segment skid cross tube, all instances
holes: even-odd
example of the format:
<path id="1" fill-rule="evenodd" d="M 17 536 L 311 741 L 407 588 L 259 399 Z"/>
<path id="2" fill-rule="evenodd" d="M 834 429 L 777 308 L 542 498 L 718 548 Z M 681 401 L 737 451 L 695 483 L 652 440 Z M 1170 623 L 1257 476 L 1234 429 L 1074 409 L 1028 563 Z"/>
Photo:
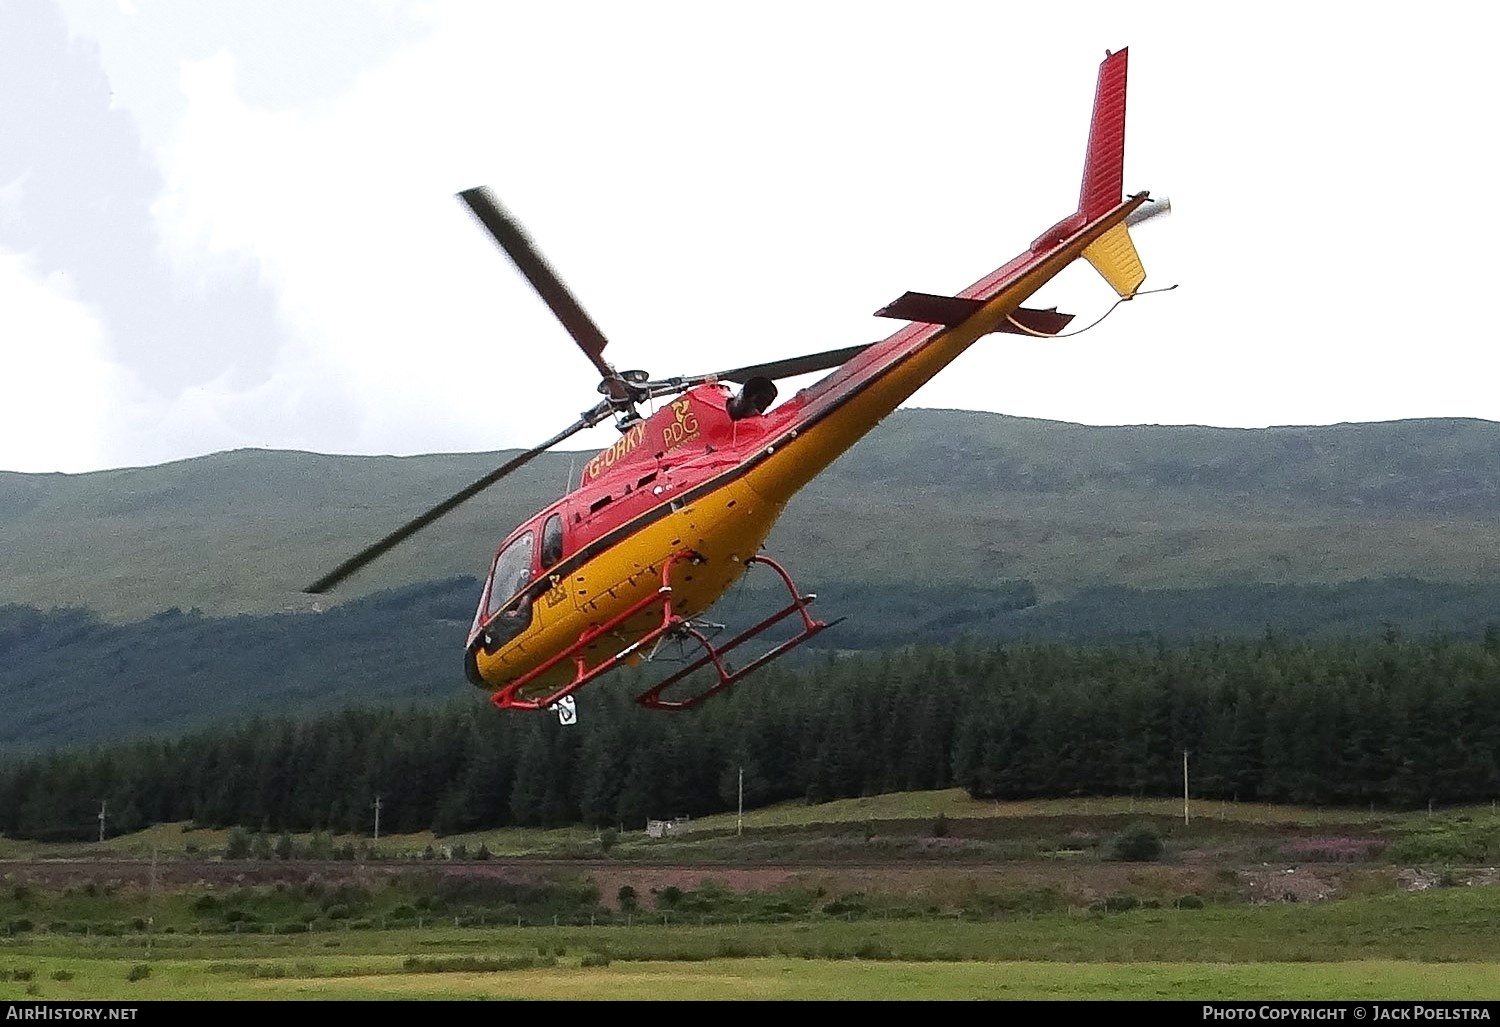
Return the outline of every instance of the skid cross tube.
<path id="1" fill-rule="evenodd" d="M 490 702 L 499 709 L 539 710 L 549 708 L 642 651 L 670 632 L 679 631 L 692 637 L 703 647 L 706 654 L 635 698 L 643 707 L 667 710 L 692 708 L 832 625 L 810 617 L 806 609 L 817 597 L 799 594 L 789 574 L 774 559 L 757 555 L 745 560 L 747 568 L 756 562 L 768 565 L 779 575 L 792 597 L 792 602 L 722 645 L 716 646 L 690 621 L 674 612 L 670 572 L 681 560 L 701 561 L 701 555 L 685 549 L 663 563 L 660 587 L 605 622 L 591 627 L 563 651 L 492 694 Z M 722 660 L 726 654 L 796 612 L 804 621 L 800 633 L 736 671 L 731 671 Z M 615 654 L 590 667 L 584 655 L 586 648 L 634 617 L 658 605 L 662 613 L 661 623 Z M 695 671 L 712 663 L 719 681 L 698 695 L 681 700 L 662 699 L 659 693 Z M 574 679 L 543 699 L 526 699 L 519 694 L 529 684 L 570 659 L 575 667 Z"/>
<path id="2" fill-rule="evenodd" d="M 770 557 L 757 555 L 746 560 L 746 566 L 761 562 L 772 568 L 785 584 L 792 598 L 791 603 L 717 647 L 692 625 L 684 622 L 685 630 L 698 641 L 705 651 L 704 655 L 638 696 L 636 702 L 647 708 L 666 710 L 688 709 L 693 707 L 806 641 L 839 621 L 828 623 L 812 619 L 806 609 L 816 598 L 815 594 L 800 595 L 788 572 Z M 738 671 L 731 671 L 723 661 L 725 655 L 794 613 L 800 614 L 804 625 L 797 635 L 758 657 Z M 719 678 L 718 682 L 696 695 L 680 700 L 661 699 L 661 692 L 709 663 L 713 666 Z"/>

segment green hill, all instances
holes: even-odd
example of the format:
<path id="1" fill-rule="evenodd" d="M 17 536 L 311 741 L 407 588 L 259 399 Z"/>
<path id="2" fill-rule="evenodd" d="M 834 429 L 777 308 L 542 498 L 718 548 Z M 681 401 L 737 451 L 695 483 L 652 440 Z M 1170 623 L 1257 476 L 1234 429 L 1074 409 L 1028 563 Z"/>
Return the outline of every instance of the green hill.
<path id="1" fill-rule="evenodd" d="M 214 617 L 173 609 L 125 624 L 107 623 L 91 612 L 0 605 L 0 755 L 7 750 L 177 734 L 190 729 L 262 715 L 304 715 L 339 709 L 481 701 L 462 676 L 460 657 L 478 582 L 467 577 L 420 584 L 357 599 L 324 612 Z M 829 649 L 844 655 L 916 645 L 950 645 L 965 639 L 994 642 L 1040 640 L 1096 644 L 1160 639 L 1170 642 L 1276 634 L 1301 637 L 1359 636 L 1370 639 L 1398 630 L 1421 636 L 1433 631 L 1475 637 L 1487 632 L 1500 607 L 1500 584 L 1453 585 L 1402 578 L 1330 586 L 1276 585 L 1220 586 L 1197 589 L 1090 589 L 1054 603 L 1018 608 L 1025 590 L 966 590 L 839 584 L 819 594 L 819 614 L 844 621 L 785 659 L 786 667 L 827 659 Z M 736 590 L 714 614 L 738 628 L 752 623 L 782 597 Z M 614 692 L 629 687 L 617 677 L 598 686 Z"/>
<path id="2" fill-rule="evenodd" d="M 1453 420 L 1249 430 L 1178 427 L 1095 428 L 980 413 L 900 411 L 800 495 L 770 540 L 827 616 L 847 619 L 790 659 L 822 659 L 818 649 L 871 650 L 965 639 L 1095 642 L 1281 634 L 1313 636 L 1439 631 L 1477 636 L 1500 618 L 1500 424 Z M 367 458 L 241 450 L 157 467 L 73 475 L 0 475 L 0 751 L 179 731 L 254 715 L 479 698 L 462 680 L 459 657 L 484 565 L 503 534 L 559 492 L 577 456 L 552 453 L 381 561 L 331 598 L 299 592 L 317 573 L 497 464 L 502 454 Z M 764 597 L 753 587 L 734 590 L 714 617 L 742 627 Z"/>
<path id="3" fill-rule="evenodd" d="M 882 585 L 967 589 L 1027 579 L 1045 604 L 1093 587 L 1192 588 L 1245 584 L 1325 584 L 1397 576 L 1444 582 L 1500 582 L 1500 423 L 1453 419 L 1250 430 L 1167 426 L 1092 427 L 980 413 L 907 409 L 896 413 L 796 498 L 769 542 L 806 587 Z M 502 461 L 504 453 L 365 458 L 243 449 L 159 466 L 76 475 L 0 473 L 0 603 L 91 608 L 122 622 L 174 607 L 221 615 L 312 610 L 386 589 L 481 572 L 499 539 L 515 524 L 561 492 L 577 456 L 550 453 L 397 550 L 333 595 L 316 601 L 298 590 L 319 572 Z"/>

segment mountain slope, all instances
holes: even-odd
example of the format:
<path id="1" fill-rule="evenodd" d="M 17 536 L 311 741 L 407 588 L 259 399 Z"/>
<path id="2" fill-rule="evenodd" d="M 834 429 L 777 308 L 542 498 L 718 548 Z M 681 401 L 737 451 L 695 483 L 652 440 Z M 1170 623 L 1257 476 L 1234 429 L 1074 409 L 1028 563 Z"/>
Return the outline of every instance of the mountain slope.
<path id="1" fill-rule="evenodd" d="M 809 589 L 829 583 L 962 589 L 1029 579 L 1044 604 L 1100 586 L 1196 588 L 1247 583 L 1312 584 L 1398 576 L 1450 582 L 1500 582 L 1500 424 L 1454 419 L 1251 430 L 1164 426 L 1094 427 L 959 411 L 900 410 L 795 498 L 768 544 Z M 307 611 L 388 588 L 481 573 L 498 540 L 524 517 L 560 494 L 577 456 L 549 453 L 358 576 L 336 595 L 316 601 L 298 591 L 316 574 L 499 463 L 504 454 L 363 457 L 243 450 L 153 467 L 75 475 L 0 474 L 0 603 L 91 608 L 116 621 L 144 617 L 170 607 L 223 614 Z"/>
<path id="2" fill-rule="evenodd" d="M 173 735 L 210 724 L 240 721 L 255 715 L 303 715 L 343 708 L 383 708 L 468 702 L 479 708 L 484 696 L 464 681 L 460 660 L 476 580 L 458 577 L 364 597 L 321 614 L 302 613 L 216 618 L 174 609 L 126 624 L 111 624 L 86 611 L 0 607 L 0 760 L 11 750 Z M 1056 603 L 1021 608 L 1026 589 L 988 591 L 839 585 L 819 595 L 818 611 L 844 620 L 777 665 L 782 669 L 860 650 L 890 650 L 902 646 L 1030 640 L 1099 644 L 1257 637 L 1268 631 L 1289 637 L 1350 636 L 1377 639 L 1398 630 L 1422 637 L 1432 631 L 1495 638 L 1500 584 L 1462 586 L 1387 578 L 1336 586 L 1258 585 L 1179 590 L 1090 589 Z M 736 593 L 715 613 L 740 628 L 773 607 L 779 596 Z M 579 698 L 586 715 L 637 690 L 626 670 L 592 686 Z M 647 664 L 641 672 L 656 681 L 666 672 Z M 756 690 L 756 680 L 735 690 Z"/>

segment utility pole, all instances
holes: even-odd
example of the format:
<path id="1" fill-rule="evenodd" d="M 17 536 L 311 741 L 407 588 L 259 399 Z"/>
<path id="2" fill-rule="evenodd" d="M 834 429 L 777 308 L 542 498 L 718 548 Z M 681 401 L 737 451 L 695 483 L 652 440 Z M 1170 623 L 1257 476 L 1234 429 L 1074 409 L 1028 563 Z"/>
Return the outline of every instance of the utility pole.
<path id="1" fill-rule="evenodd" d="M 97 818 L 99 822 L 99 834 L 98 839 L 101 843 L 105 840 L 106 820 L 106 801 L 101 799 L 101 808 Z"/>
<path id="2" fill-rule="evenodd" d="M 1184 822 L 1185 826 L 1189 826 L 1189 795 L 1188 772 L 1188 763 L 1189 751 L 1185 749 L 1183 752 L 1183 808 Z"/>
<path id="3" fill-rule="evenodd" d="M 148 909 L 154 911 L 157 891 L 157 868 L 158 848 L 153 843 L 150 868 L 150 884 L 148 894 Z M 146 950 L 147 958 L 151 956 L 154 928 L 154 914 L 147 917 L 146 927 Z"/>
<path id="4" fill-rule="evenodd" d="M 372 805 L 374 812 L 374 840 L 378 842 L 380 827 L 380 814 L 382 807 L 381 797 L 377 794 Z"/>
<path id="5" fill-rule="evenodd" d="M 742 835 L 743 821 L 743 767 L 740 766 L 738 772 L 738 803 L 737 826 L 737 836 Z"/>

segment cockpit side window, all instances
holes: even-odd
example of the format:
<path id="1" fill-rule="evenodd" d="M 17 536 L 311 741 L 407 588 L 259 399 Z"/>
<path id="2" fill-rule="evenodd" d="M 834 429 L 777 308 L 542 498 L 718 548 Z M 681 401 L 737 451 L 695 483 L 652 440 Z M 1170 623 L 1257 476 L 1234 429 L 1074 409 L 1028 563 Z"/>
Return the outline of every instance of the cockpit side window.
<path id="1" fill-rule="evenodd" d="M 560 514 L 553 514 L 546 521 L 542 530 L 541 557 L 541 567 L 544 569 L 552 567 L 562 559 L 564 553 L 563 532 L 563 526 Z"/>
<path id="2" fill-rule="evenodd" d="M 527 531 L 509 544 L 496 559 L 492 575 L 486 617 L 492 616 L 531 581 L 533 570 L 533 532 Z"/>

